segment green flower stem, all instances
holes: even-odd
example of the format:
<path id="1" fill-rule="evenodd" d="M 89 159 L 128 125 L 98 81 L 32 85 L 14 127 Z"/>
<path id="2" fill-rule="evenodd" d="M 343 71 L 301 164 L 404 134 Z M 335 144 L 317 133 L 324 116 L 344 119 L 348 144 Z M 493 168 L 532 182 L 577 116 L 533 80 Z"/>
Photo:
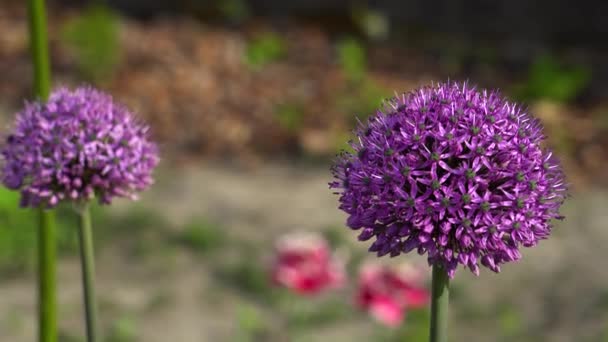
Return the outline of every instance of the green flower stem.
<path id="1" fill-rule="evenodd" d="M 39 214 L 40 219 L 38 233 L 38 283 L 39 342 L 53 342 L 57 341 L 56 292 L 56 249 L 54 217 L 53 212 L 41 208 Z M 34 95 L 44 102 L 48 97 L 50 90 L 50 72 L 45 4 L 44 0 L 28 0 L 30 46 L 32 59 L 34 80 L 33 81 Z"/>
<path id="2" fill-rule="evenodd" d="M 30 46 L 33 64 L 34 84 L 34 90 L 36 97 L 43 101 L 47 100 L 50 90 L 50 68 L 48 48 L 47 27 L 46 19 L 45 0 L 28 0 Z"/>
<path id="3" fill-rule="evenodd" d="M 55 234 L 54 213 L 51 211 L 40 209 L 39 217 L 40 217 L 38 236 L 38 256 L 39 288 L 38 286 L 39 306 L 38 310 L 39 316 L 39 342 L 54 342 L 57 340 L 56 293 L 56 247 Z"/>
<path id="4" fill-rule="evenodd" d="M 430 331 L 430 342 L 448 342 L 448 315 L 449 293 L 449 279 L 446 270 L 437 265 L 433 265 L 432 278 L 431 318 Z"/>
<path id="5" fill-rule="evenodd" d="M 95 292 L 94 246 L 93 245 L 93 237 L 90 212 L 88 203 L 87 203 L 78 208 L 79 220 L 79 229 L 80 251 L 82 274 L 83 289 L 85 312 L 87 342 L 95 342 L 97 339 L 97 316 Z"/>

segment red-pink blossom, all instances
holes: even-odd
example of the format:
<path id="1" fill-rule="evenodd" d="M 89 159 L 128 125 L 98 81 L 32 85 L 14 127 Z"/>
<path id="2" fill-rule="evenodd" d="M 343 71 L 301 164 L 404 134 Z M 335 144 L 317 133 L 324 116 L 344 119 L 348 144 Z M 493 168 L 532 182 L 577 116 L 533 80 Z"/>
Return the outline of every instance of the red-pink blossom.
<path id="1" fill-rule="evenodd" d="M 309 295 L 316 294 L 326 289 L 339 287 L 343 284 L 345 279 L 343 262 L 337 258 L 333 256 L 327 243 L 320 235 L 309 233 L 298 233 L 287 235 L 279 239 L 276 245 L 276 260 L 273 266 L 272 274 L 273 280 L 276 284 L 283 286 L 300 294 Z"/>
<path id="2" fill-rule="evenodd" d="M 408 264 L 397 267 L 384 266 L 377 264 L 367 264 L 361 268 L 359 280 L 359 286 L 356 296 L 356 302 L 358 306 L 367 311 L 380 322 L 388 326 L 398 326 L 403 321 L 406 311 L 411 308 L 421 308 L 426 306 L 429 301 L 429 291 L 422 284 L 424 280 L 422 271 Z"/>

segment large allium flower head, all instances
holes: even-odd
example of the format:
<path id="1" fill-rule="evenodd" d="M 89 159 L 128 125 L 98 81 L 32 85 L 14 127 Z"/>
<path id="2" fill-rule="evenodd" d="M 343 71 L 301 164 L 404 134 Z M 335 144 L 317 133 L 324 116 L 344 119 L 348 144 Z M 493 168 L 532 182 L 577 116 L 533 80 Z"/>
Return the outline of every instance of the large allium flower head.
<path id="1" fill-rule="evenodd" d="M 366 264 L 361 267 L 359 278 L 359 282 L 356 294 L 356 302 L 359 307 L 367 311 L 380 322 L 388 326 L 399 326 L 403 320 L 407 310 L 409 309 L 425 307 L 428 304 L 430 297 L 429 291 L 423 286 L 424 281 L 423 270 L 410 264 L 403 264 L 398 267 L 393 267 L 376 264 Z"/>
<path id="2" fill-rule="evenodd" d="M 316 294 L 324 290 L 338 287 L 343 285 L 345 278 L 344 264 L 341 259 L 333 255 L 327 243 L 320 235 L 312 233 L 293 233 L 281 237 L 276 244 L 276 258 L 272 272 L 272 277 L 275 283 L 301 294 L 309 295 Z"/>
<path id="3" fill-rule="evenodd" d="M 136 197 L 137 193 L 152 184 L 152 172 L 159 160 L 156 145 L 149 140 L 147 126 L 140 122 L 125 108 L 118 104 L 108 95 L 89 87 L 81 87 L 72 91 L 64 88 L 54 91 L 45 103 L 27 103 L 22 111 L 18 113 L 14 130 L 8 137 L 2 150 L 4 161 L 2 168 L 2 181 L 6 187 L 22 191 L 22 205 L 36 207 L 41 205 L 52 207 L 62 200 L 83 201 L 97 197 L 101 203 L 110 203 L 114 197 Z"/>
<path id="4" fill-rule="evenodd" d="M 448 82 L 421 88 L 388 101 L 383 111 L 379 111 L 357 129 L 352 146 L 354 153 L 342 152 L 332 169 L 335 180 L 329 184 L 340 196 L 340 208 L 348 214 L 347 226 L 360 231 L 359 240 L 374 239 L 369 251 L 394 256 L 415 250 L 428 256 L 429 263 L 443 266 L 452 278 L 459 263 L 467 267 L 475 274 L 479 274 L 479 263 L 498 273 L 501 264 L 520 259 L 520 246 L 531 247 L 550 235 L 552 218 L 560 218 L 558 211 L 566 194 L 563 175 L 558 161 L 541 144 L 544 138 L 540 123 L 519 106 L 506 100 L 495 91 L 479 90 L 466 84 Z"/>

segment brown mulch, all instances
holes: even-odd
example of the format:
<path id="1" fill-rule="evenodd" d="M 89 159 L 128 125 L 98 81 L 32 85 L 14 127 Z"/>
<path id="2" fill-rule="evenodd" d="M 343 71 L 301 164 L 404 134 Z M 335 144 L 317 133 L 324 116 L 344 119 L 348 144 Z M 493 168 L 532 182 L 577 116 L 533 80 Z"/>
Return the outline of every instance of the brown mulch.
<path id="1" fill-rule="evenodd" d="M 173 17 L 145 22 L 121 18 L 120 63 L 111 77 L 100 85 L 136 111 L 151 124 L 155 136 L 170 156 L 177 159 L 181 156 L 201 156 L 225 159 L 258 159 L 262 157 L 298 154 L 331 156 L 346 138 L 354 123 L 354 114 L 362 115 L 355 108 L 362 99 L 361 85 L 353 85 L 338 65 L 334 38 L 318 27 L 292 24 L 283 25 L 279 31 L 261 20 L 242 29 L 212 26 L 190 19 Z M 608 104 L 598 104 L 589 109 L 539 102 L 530 106 L 546 125 L 550 141 L 564 161 L 575 183 L 605 181 L 605 170 L 608 153 Z M 11 115 L 29 95 L 31 74 L 27 45 L 27 25 L 24 11 L 17 8 L 0 9 L 0 70 L 0 108 L 4 123 L 10 122 Z M 441 65 L 427 61 L 419 50 L 380 46 L 368 52 L 368 59 L 372 61 L 366 82 L 370 82 L 390 96 L 394 90 L 401 92 L 443 77 Z M 75 56 L 60 38 L 59 27 L 75 13 L 51 14 L 51 49 L 55 84 L 81 84 L 84 80 L 75 66 Z M 253 68 L 245 62 L 244 53 L 251 38 L 266 31 L 281 35 L 286 43 L 287 51 L 285 56 L 260 68 Z M 285 127 L 277 117 L 277 111 L 283 106 L 295 107 L 302 115 L 296 130 Z M 497 80 L 495 86 L 503 86 L 505 79 Z"/>

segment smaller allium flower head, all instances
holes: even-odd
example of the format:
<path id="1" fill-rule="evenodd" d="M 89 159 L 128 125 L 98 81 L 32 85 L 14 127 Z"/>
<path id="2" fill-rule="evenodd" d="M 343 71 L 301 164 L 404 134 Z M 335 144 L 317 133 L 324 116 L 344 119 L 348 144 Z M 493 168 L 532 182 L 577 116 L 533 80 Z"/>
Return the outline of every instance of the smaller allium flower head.
<path id="1" fill-rule="evenodd" d="M 376 319 L 380 322 L 388 326 L 394 327 L 399 326 L 402 322 L 408 309 L 423 308 L 428 304 L 430 297 L 429 291 L 423 287 L 424 277 L 421 269 L 409 264 L 403 264 L 398 267 L 383 266 L 378 264 L 366 264 L 361 267 L 358 289 L 356 295 L 356 302 L 359 307 L 367 311 Z"/>
<path id="2" fill-rule="evenodd" d="M 109 204 L 114 197 L 133 197 L 153 183 L 152 172 L 159 160 L 156 145 L 149 140 L 147 126 L 140 122 L 125 108 L 118 104 L 108 95 L 89 87 L 81 87 L 72 91 L 64 88 L 54 91 L 45 103 L 36 102 L 28 103 L 17 115 L 14 131 L 8 137 L 2 149 L 4 161 L 2 168 L 2 182 L 9 188 L 22 191 L 22 206 L 36 207 L 41 205 L 52 207 L 62 200 L 83 201 L 97 197 L 101 203 Z"/>
<path id="3" fill-rule="evenodd" d="M 389 100 L 384 111 L 379 111 L 355 131 L 356 139 L 351 143 L 354 153 L 342 153 L 332 169 L 335 181 L 329 184 L 340 196 L 340 208 L 348 214 L 347 224 L 351 229 L 360 230 L 359 241 L 374 240 L 369 250 L 383 256 L 395 256 L 415 250 L 421 254 L 427 254 L 429 263 L 443 267 L 452 278 L 459 263 L 478 275 L 479 263 L 498 273 L 501 264 L 521 259 L 520 246 L 531 247 L 550 235 L 552 218 L 561 218 L 558 212 L 567 192 L 561 167 L 550 151 L 540 146 L 544 138 L 540 123 L 519 106 L 504 99 L 496 91 L 478 90 L 465 84 L 445 83 L 422 88 Z"/>
<path id="4" fill-rule="evenodd" d="M 344 263 L 338 258 L 333 256 L 327 243 L 320 235 L 312 233 L 294 233 L 281 237 L 276 244 L 276 258 L 272 272 L 272 277 L 275 283 L 301 294 L 308 295 L 317 294 L 324 290 L 343 286 L 345 279 Z"/>

